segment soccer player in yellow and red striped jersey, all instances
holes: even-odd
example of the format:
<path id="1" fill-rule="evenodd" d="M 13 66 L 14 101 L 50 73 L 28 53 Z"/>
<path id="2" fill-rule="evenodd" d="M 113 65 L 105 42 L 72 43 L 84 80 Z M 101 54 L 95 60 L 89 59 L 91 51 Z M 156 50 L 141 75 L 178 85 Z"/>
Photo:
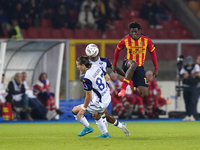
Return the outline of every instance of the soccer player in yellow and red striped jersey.
<path id="1" fill-rule="evenodd" d="M 136 86 L 138 90 L 143 97 L 147 97 L 148 95 L 148 85 L 143 65 L 145 60 L 147 48 L 151 54 L 151 58 L 153 62 L 154 66 L 154 70 L 153 74 L 155 78 L 158 74 L 158 70 L 157 59 L 155 48 L 153 44 L 152 45 L 152 40 L 146 36 L 140 33 L 141 26 L 136 20 L 135 22 L 131 22 L 128 26 L 129 30 L 130 30 L 130 34 L 128 35 L 119 42 L 115 50 L 114 57 L 113 66 L 112 68 L 114 72 L 116 72 L 116 68 L 118 57 L 119 59 L 120 51 L 125 48 L 127 49 L 127 55 L 125 60 L 124 60 L 122 69 L 126 72 L 124 80 L 121 86 L 121 90 L 118 95 L 123 98 L 127 85 L 130 84 L 131 80 L 132 80 L 135 88 Z"/>

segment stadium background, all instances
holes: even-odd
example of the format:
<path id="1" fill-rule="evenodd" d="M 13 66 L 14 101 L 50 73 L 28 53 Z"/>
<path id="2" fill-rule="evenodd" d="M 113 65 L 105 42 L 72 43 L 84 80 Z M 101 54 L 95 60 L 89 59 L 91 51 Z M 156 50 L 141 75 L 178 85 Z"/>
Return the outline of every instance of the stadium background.
<path id="1" fill-rule="evenodd" d="M 149 26 L 148 21 L 140 18 L 139 14 L 146 0 L 130 0 L 130 8 L 119 8 L 121 15 L 121 20 L 114 20 L 109 22 L 115 29 L 110 29 L 106 28 L 106 38 L 103 40 L 100 30 L 85 29 L 81 30 L 76 28 L 73 30 L 65 28 L 58 29 L 54 29 L 51 19 L 41 19 L 39 26 L 34 26 L 31 19 L 28 20 L 29 28 L 25 29 L 21 29 L 21 32 L 25 41 L 30 40 L 34 41 L 40 39 L 58 41 L 61 39 L 70 39 L 66 43 L 66 53 L 70 55 L 64 55 L 63 59 L 62 72 L 60 86 L 60 99 L 76 99 L 83 98 L 84 93 L 78 80 L 79 73 L 75 67 L 75 63 L 74 60 L 80 56 L 85 54 L 84 50 L 87 44 L 92 43 L 96 43 L 100 48 L 100 55 L 106 57 L 112 61 L 114 52 L 116 45 L 121 38 L 128 34 L 127 26 L 129 22 L 136 20 L 142 25 L 142 32 L 150 37 L 155 43 L 158 61 L 159 71 L 159 75 L 157 79 L 159 85 L 162 91 L 163 95 L 166 99 L 172 100 L 172 104 L 168 106 L 167 111 L 176 110 L 184 110 L 184 104 L 182 96 L 178 100 L 178 106 L 175 106 L 175 94 L 176 96 L 175 86 L 177 83 L 176 79 L 177 69 L 176 63 L 177 61 L 177 57 L 181 54 L 185 56 L 191 55 L 195 58 L 198 53 L 199 55 L 200 42 L 198 41 L 200 28 L 199 27 L 200 23 L 199 18 L 199 1 L 171 0 L 163 0 L 172 11 L 172 17 L 171 21 L 161 20 L 159 24 L 163 26 L 163 29 L 150 29 Z M 77 22 L 78 18 L 79 8 L 82 2 L 77 0 L 78 1 L 62 1 L 70 6 L 69 11 L 73 19 Z M 147 51 L 147 55 L 145 63 L 145 70 L 151 70 L 153 69 L 150 57 Z M 3 41 L 6 41 L 8 37 L 8 33 L 4 29 L 5 37 L 1 37 Z M 124 58 L 126 51 L 124 50 L 120 56 L 120 60 Z M 185 41 L 179 41 L 183 39 L 185 40 L 189 39 L 189 44 Z M 69 57 L 68 63 L 66 57 Z M 10 78 L 6 78 L 7 82 Z M 68 83 L 68 87 L 66 87 L 66 83 Z M 161 39 L 165 41 L 159 41 Z M 121 65 L 121 61 L 118 64 Z M 69 79 L 69 81 L 65 80 Z"/>

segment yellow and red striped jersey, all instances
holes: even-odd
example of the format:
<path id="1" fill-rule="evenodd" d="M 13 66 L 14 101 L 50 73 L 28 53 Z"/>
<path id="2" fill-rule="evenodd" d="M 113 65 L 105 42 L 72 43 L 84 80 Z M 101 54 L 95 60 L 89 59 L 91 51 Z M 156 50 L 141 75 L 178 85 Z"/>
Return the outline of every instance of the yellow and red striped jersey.
<path id="1" fill-rule="evenodd" d="M 152 52 L 156 49 L 155 48 L 153 44 L 151 39 L 142 34 L 140 38 L 137 40 L 135 40 L 129 35 L 124 38 L 118 43 L 117 48 L 120 50 L 122 50 L 125 46 L 127 50 L 127 59 L 130 60 L 134 60 L 137 64 L 139 66 L 143 66 L 145 60 L 146 54 L 147 47 L 149 51 Z"/>

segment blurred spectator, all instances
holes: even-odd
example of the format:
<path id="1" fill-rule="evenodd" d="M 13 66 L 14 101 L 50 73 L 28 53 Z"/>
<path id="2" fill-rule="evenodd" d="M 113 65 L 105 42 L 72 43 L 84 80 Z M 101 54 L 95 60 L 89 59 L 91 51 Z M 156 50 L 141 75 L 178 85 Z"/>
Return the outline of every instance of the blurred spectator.
<path id="1" fill-rule="evenodd" d="M 131 1 L 129 0 L 118 0 L 119 5 L 120 3 L 121 8 L 131 8 Z"/>
<path id="2" fill-rule="evenodd" d="M 1 27 L 0 32 L 0 36 L 3 36 L 1 35 L 5 36 L 3 31 L 4 31 L 5 28 L 8 32 L 9 31 L 11 30 L 11 25 L 9 24 L 7 16 L 5 14 L 3 9 L 1 7 L 0 10 L 0 29 Z"/>
<path id="3" fill-rule="evenodd" d="M 2 77 L 0 89 L 1 91 L 4 90 L 4 80 L 5 76 L 6 75 L 2 74 Z"/>
<path id="4" fill-rule="evenodd" d="M 36 98 L 36 97 L 33 93 L 33 92 L 29 87 L 26 81 L 27 76 L 26 72 L 22 72 L 22 79 L 24 86 L 26 90 L 26 94 L 27 94 L 29 98 Z"/>
<path id="5" fill-rule="evenodd" d="M 102 13 L 101 8 L 102 7 L 104 6 L 102 2 L 100 1 L 102 0 L 98 0 L 99 3 L 97 4 L 93 11 L 93 15 L 95 19 L 95 23 L 97 24 L 98 28 L 99 29 L 100 29 L 102 34 L 102 38 L 105 38 L 105 33 L 106 23 L 107 21 L 105 15 Z M 105 10 L 105 7 L 104 8 Z"/>
<path id="6" fill-rule="evenodd" d="M 0 116 L 3 116 L 4 118 L 4 120 L 13 120 L 12 101 L 12 96 L 7 93 L 4 88 L 4 74 L 2 74 L 2 77 L 0 89 Z"/>
<path id="7" fill-rule="evenodd" d="M 41 0 L 37 1 L 37 10 L 39 14 L 39 18 L 41 19 L 45 18 L 46 19 L 52 19 L 53 14 L 54 10 L 52 9 L 54 5 L 53 6 L 53 1 L 51 0 Z"/>
<path id="8" fill-rule="evenodd" d="M 24 107 L 23 108 L 24 113 L 25 111 L 25 119 L 27 120 L 31 120 L 29 121 L 33 120 L 30 114 L 29 110 L 30 110 L 28 106 L 29 106 L 29 101 L 28 97 L 25 93 L 25 88 L 22 81 L 22 77 L 21 73 L 16 73 L 14 79 L 10 81 L 8 85 L 7 92 L 11 95 L 12 95 L 14 102 L 15 107 L 17 105 Z"/>
<path id="9" fill-rule="evenodd" d="M 2 77 L 0 89 L 0 104 L 3 103 L 7 102 L 6 101 L 5 97 L 6 97 L 7 94 L 4 88 L 4 77 L 5 77 L 3 73 L 2 76 Z"/>
<path id="10" fill-rule="evenodd" d="M 135 94 L 135 91 L 133 94 L 134 89 L 133 88 L 135 87 L 131 86 L 131 82 L 132 83 L 131 81 L 128 87 L 128 89 L 126 89 L 125 96 L 126 97 L 122 98 L 122 101 L 125 106 L 127 105 L 125 104 L 128 104 L 128 108 L 131 107 L 129 108 L 133 108 L 137 105 L 138 106 L 138 110 L 136 110 L 136 114 L 137 114 L 139 118 L 146 118 L 146 115 L 145 117 L 144 112 L 143 99 L 139 93 L 137 94 Z M 116 87 L 117 91 L 116 92 L 117 96 L 121 89 L 121 85 L 124 79 L 124 77 L 123 76 L 119 76 L 119 81 L 117 86 Z"/>
<path id="11" fill-rule="evenodd" d="M 23 40 L 23 38 L 20 27 L 19 26 L 17 20 L 12 20 L 12 25 L 13 27 L 8 33 L 9 38 L 18 39 L 19 40 Z"/>
<path id="12" fill-rule="evenodd" d="M 46 107 L 47 111 L 56 110 L 56 113 L 59 114 L 63 114 L 64 112 L 58 109 L 57 109 L 54 98 L 54 93 L 51 93 L 50 90 L 50 83 L 48 79 L 47 78 L 47 74 L 45 73 L 41 73 L 39 77 L 39 80 L 34 84 L 33 89 L 34 95 L 37 96 L 38 99 L 42 102 L 45 107 Z"/>
<path id="13" fill-rule="evenodd" d="M 27 74 L 25 73 L 27 72 L 22 72 L 22 80 L 26 90 L 26 94 L 27 94 L 29 98 L 29 102 L 32 107 L 34 107 L 34 109 L 32 113 L 31 114 L 34 119 L 46 119 L 50 120 L 54 118 L 57 114 L 55 111 L 49 111 L 47 112 L 46 108 L 44 106 L 36 97 L 33 93 L 33 92 L 29 87 L 26 81 Z"/>
<path id="14" fill-rule="evenodd" d="M 32 24 L 33 26 L 38 27 L 40 26 L 40 10 L 36 3 L 36 0 L 30 0 L 29 3 L 27 10 L 27 13 L 30 20 L 31 18 Z"/>
<path id="15" fill-rule="evenodd" d="M 85 10 L 85 6 L 89 6 L 90 11 L 94 11 L 92 10 L 94 9 L 96 5 L 94 1 L 92 0 L 86 0 L 82 2 L 81 7 L 81 11 L 84 11 Z"/>
<path id="16" fill-rule="evenodd" d="M 99 12 L 100 10 L 101 14 L 105 15 L 106 13 L 105 5 L 103 1 L 101 0 L 97 0 L 96 3 L 95 7 L 99 7 Z M 93 8 L 93 10 L 94 10 L 94 9 Z"/>
<path id="17" fill-rule="evenodd" d="M 68 10 L 68 8 L 67 10 L 64 4 L 61 4 L 58 9 L 55 13 L 53 21 L 54 27 L 55 29 L 59 29 L 63 27 L 71 29 L 74 29 L 74 24 L 73 26 L 71 15 Z"/>
<path id="18" fill-rule="evenodd" d="M 87 28 L 96 29 L 96 26 L 94 17 L 91 11 L 90 12 L 90 7 L 87 5 L 86 5 L 84 10 L 83 10 L 79 13 L 78 22 L 79 20 L 78 26 L 82 29 L 83 29 L 87 27 Z"/>
<path id="19" fill-rule="evenodd" d="M 105 2 L 106 14 L 107 15 L 109 20 L 113 21 L 114 20 L 121 20 L 122 18 L 121 14 L 119 10 L 120 7 L 116 0 L 110 0 L 106 1 L 103 2 Z"/>
<path id="20" fill-rule="evenodd" d="M 143 19 L 148 20 L 149 24 L 150 29 L 151 28 L 155 28 L 154 27 L 157 23 L 155 19 L 154 13 L 152 9 L 152 4 L 151 0 L 147 0 L 145 4 L 143 6 L 140 12 L 140 17 Z"/>
<path id="21" fill-rule="evenodd" d="M 199 92 L 197 86 L 197 85 L 199 81 L 199 75 L 200 69 L 199 71 L 199 66 L 198 64 L 194 64 L 193 59 L 191 56 L 187 56 L 185 61 L 186 63 L 186 65 L 181 69 L 180 74 L 181 78 L 183 78 L 183 95 L 185 103 L 186 111 L 186 117 L 182 120 L 185 121 L 195 121 L 195 119 L 199 119 L 197 111 L 197 103 L 199 96 Z"/>
<path id="22" fill-rule="evenodd" d="M 140 118 L 145 118 L 144 113 L 143 103 L 143 99 L 141 98 L 138 99 L 135 95 L 132 94 L 132 91 L 130 86 L 129 85 L 126 91 L 126 93 L 124 97 L 125 98 L 118 97 L 118 92 L 120 91 L 121 87 L 121 86 L 123 79 L 119 79 L 117 74 L 113 73 L 112 72 L 110 76 L 111 80 L 108 81 L 111 92 L 111 98 L 113 105 L 113 111 L 117 113 L 120 118 L 130 118 L 132 114 L 134 106 L 137 104 L 138 104 L 138 110 L 137 114 L 139 117 Z M 121 75 L 120 78 L 123 78 Z"/>
<path id="23" fill-rule="evenodd" d="M 156 22 L 156 25 L 155 27 L 156 29 L 160 29 L 164 28 L 160 25 L 159 24 L 161 19 L 164 20 L 169 20 L 167 21 L 171 20 L 171 12 L 168 6 L 161 1 L 159 0 L 155 0 L 155 1 L 152 6 L 152 10 L 154 14 Z"/>
<path id="24" fill-rule="evenodd" d="M 111 81 L 110 79 L 108 82 L 110 88 L 111 98 L 112 104 L 112 108 L 113 112 L 117 113 L 117 114 L 119 118 L 123 118 L 127 119 L 130 118 L 131 114 L 132 116 L 132 109 L 129 109 L 125 108 L 125 107 L 122 103 L 122 99 L 117 96 L 116 95 L 116 84 L 118 84 L 118 75 L 114 73 L 111 73 L 110 76 Z"/>
<path id="25" fill-rule="evenodd" d="M 197 66 L 198 64 L 199 66 L 199 71 L 200 69 L 200 55 L 198 55 L 196 59 Z M 200 80 L 197 86 L 199 93 L 199 97 L 200 95 Z M 198 100 L 197 98 L 196 106 L 198 106 Z M 200 78 L 200 73 L 199 76 Z"/>
<path id="26" fill-rule="evenodd" d="M 151 71 L 147 71 L 146 73 L 146 77 L 148 81 L 149 90 L 149 94 L 147 98 L 144 98 L 144 102 L 146 105 L 146 111 L 149 118 L 158 118 L 160 114 L 161 115 L 165 115 L 166 113 L 166 112 L 158 108 L 161 107 L 167 104 L 171 104 L 171 101 L 168 101 L 161 97 L 161 91 L 158 86 L 156 81 L 153 76 L 153 72 Z"/>
<path id="27" fill-rule="evenodd" d="M 11 13 L 9 13 L 9 19 L 12 20 L 17 20 L 20 27 L 20 28 L 24 29 L 28 29 L 29 26 L 27 22 L 26 22 L 29 18 L 29 14 L 25 12 L 23 8 L 22 3 L 21 4 L 20 2 L 16 4 L 15 9 L 11 9 L 11 11 L 10 9 Z"/>

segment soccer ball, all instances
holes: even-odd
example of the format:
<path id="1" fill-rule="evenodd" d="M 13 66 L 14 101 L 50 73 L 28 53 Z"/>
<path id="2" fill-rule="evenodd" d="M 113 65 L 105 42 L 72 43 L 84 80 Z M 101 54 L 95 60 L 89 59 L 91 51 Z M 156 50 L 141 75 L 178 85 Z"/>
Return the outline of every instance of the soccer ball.
<path id="1" fill-rule="evenodd" d="M 89 56 L 94 57 L 98 55 L 99 51 L 98 47 L 96 47 L 98 46 L 94 44 L 91 44 L 87 45 L 87 46 L 85 50 L 87 56 Z"/>

